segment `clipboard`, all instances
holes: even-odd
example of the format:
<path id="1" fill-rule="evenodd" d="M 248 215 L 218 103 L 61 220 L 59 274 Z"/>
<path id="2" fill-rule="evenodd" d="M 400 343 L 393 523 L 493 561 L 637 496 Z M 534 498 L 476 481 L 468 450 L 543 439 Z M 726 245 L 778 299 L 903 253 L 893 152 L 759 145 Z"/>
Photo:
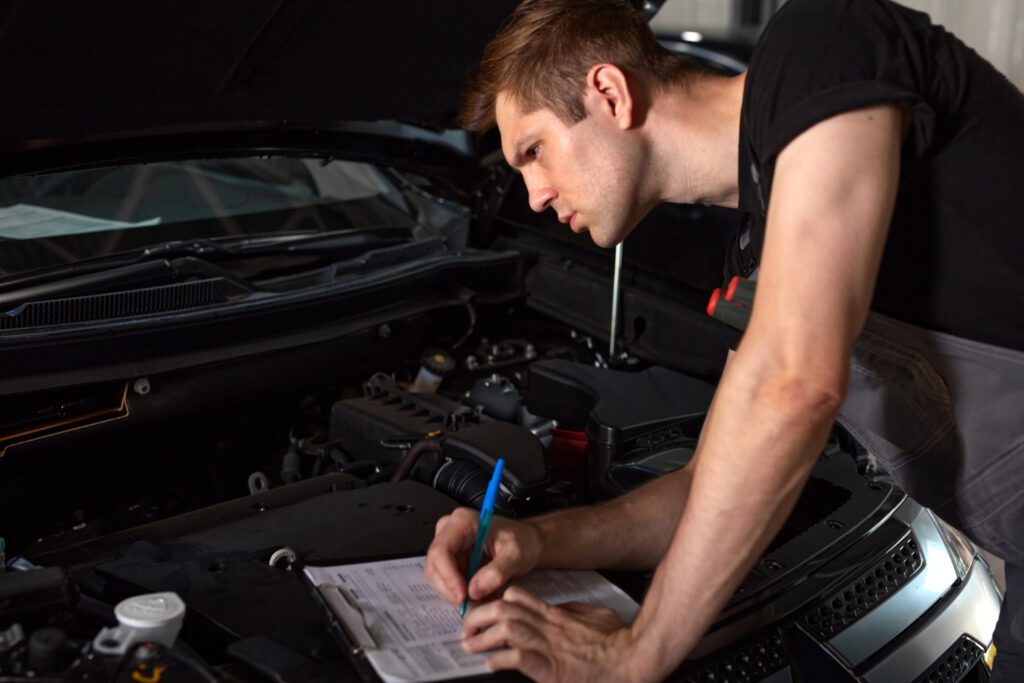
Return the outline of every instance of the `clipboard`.
<path id="1" fill-rule="evenodd" d="M 350 623 L 365 623 L 361 613 L 350 596 L 346 595 L 344 589 L 333 584 L 318 586 L 313 583 L 305 572 L 305 566 L 326 568 L 338 565 L 332 563 L 295 566 L 296 572 L 308 593 L 320 608 L 326 626 L 333 639 L 337 642 L 360 678 L 365 683 L 385 683 L 366 655 L 368 649 L 376 646 L 374 639 L 367 629 L 353 629 L 344 621 L 342 615 L 348 615 Z M 509 671 L 500 671 L 486 674 L 451 678 L 446 680 L 473 683 L 480 681 L 511 681 L 528 683 L 529 679 L 517 672 Z M 413 555 L 387 559 L 404 559 L 417 556 Z"/>
<path id="2" fill-rule="evenodd" d="M 339 645 L 356 672 L 365 683 L 384 683 L 365 655 L 365 648 L 349 633 L 339 617 L 332 608 L 318 586 L 314 585 L 305 572 L 303 567 L 296 567 L 298 576 L 309 594 L 319 607 L 328 630 L 333 638 Z"/>
<path id="3" fill-rule="evenodd" d="M 375 683 L 426 681 L 527 680 L 517 672 L 492 672 L 487 669 L 485 655 L 466 653 L 461 646 L 461 619 L 456 608 L 441 598 L 422 575 L 426 559 L 423 555 L 387 560 L 326 565 L 306 565 L 301 572 L 309 590 L 326 616 L 332 634 L 341 645 L 364 681 Z M 514 582 L 550 604 L 577 601 L 614 610 L 625 623 L 633 622 L 640 605 L 613 582 L 594 571 L 538 569 Z"/>

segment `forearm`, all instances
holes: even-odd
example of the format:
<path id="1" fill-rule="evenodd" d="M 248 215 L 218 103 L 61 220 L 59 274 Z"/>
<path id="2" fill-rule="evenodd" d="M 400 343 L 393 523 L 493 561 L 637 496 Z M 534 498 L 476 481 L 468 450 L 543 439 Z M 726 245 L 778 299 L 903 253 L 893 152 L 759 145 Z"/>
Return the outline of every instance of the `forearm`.
<path id="1" fill-rule="evenodd" d="M 642 650 L 635 659 L 651 681 L 667 675 L 697 643 L 779 529 L 792 508 L 829 431 L 837 402 L 831 397 L 772 374 L 758 359 L 742 358 L 742 351 L 730 364 L 716 397 L 695 462 L 694 484 L 682 518 L 647 595 L 632 632 Z"/>
<path id="2" fill-rule="evenodd" d="M 686 502 L 693 476 L 693 464 L 664 476 L 622 496 L 600 504 L 573 508 L 529 520 L 541 534 L 543 545 L 539 566 L 560 568 L 636 570 L 651 569 L 661 560 L 668 548 Z"/>

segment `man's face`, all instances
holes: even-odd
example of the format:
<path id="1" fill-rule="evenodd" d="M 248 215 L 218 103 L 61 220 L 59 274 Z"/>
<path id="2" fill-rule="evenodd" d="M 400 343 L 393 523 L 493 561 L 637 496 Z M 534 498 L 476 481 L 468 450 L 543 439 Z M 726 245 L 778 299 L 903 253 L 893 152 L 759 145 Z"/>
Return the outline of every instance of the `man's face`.
<path id="1" fill-rule="evenodd" d="M 569 127 L 548 108 L 524 114 L 515 100 L 500 92 L 496 104 L 496 117 L 506 160 L 523 175 L 532 209 L 538 213 L 550 207 L 556 212 L 560 221 L 569 224 L 574 232 L 588 231 L 596 244 L 603 247 L 613 246 L 624 239 L 646 212 L 639 197 L 640 175 L 643 165 L 642 148 L 637 139 L 629 135 L 599 106 L 584 99 L 589 112 L 586 119 Z"/>

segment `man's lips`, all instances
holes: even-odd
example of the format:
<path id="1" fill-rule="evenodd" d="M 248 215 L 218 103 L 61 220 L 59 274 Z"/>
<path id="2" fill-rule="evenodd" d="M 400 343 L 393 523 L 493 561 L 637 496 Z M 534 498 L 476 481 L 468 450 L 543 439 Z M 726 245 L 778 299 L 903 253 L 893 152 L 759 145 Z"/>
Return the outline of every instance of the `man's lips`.
<path id="1" fill-rule="evenodd" d="M 563 223 L 569 224 L 571 229 L 575 232 L 578 232 L 576 225 L 577 214 L 578 213 L 574 212 L 565 216 L 559 216 L 558 220 Z"/>

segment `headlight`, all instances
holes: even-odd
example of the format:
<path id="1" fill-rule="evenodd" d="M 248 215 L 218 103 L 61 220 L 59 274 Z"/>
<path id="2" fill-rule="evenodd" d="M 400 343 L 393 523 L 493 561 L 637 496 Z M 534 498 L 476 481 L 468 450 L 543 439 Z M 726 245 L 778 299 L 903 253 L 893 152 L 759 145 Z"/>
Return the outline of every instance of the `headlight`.
<path id="1" fill-rule="evenodd" d="M 928 511 L 944 540 L 959 579 L 964 580 L 974 560 L 976 553 L 974 544 L 963 533 L 946 523 L 930 510 Z"/>

